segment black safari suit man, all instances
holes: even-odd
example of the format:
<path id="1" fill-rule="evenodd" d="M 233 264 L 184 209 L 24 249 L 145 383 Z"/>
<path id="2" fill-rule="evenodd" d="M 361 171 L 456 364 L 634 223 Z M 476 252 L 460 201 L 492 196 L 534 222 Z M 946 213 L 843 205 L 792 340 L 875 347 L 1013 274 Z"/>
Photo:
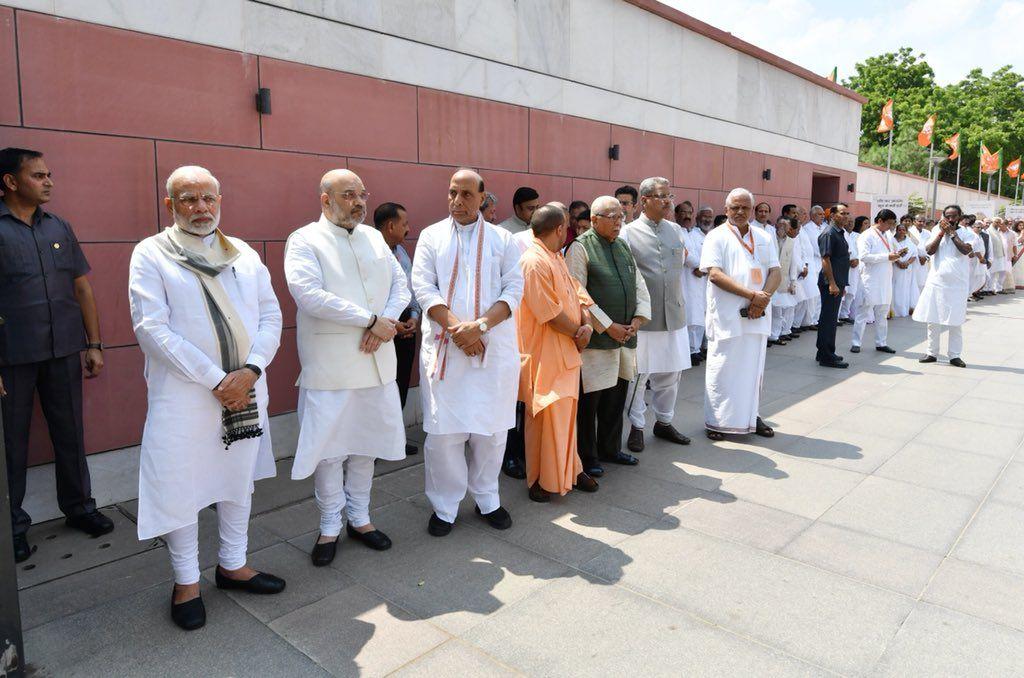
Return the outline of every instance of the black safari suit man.
<path id="1" fill-rule="evenodd" d="M 0 209 L 0 390 L 16 561 L 21 562 L 32 555 L 26 536 L 32 519 L 21 507 L 25 496 L 29 432 L 34 396 L 37 391 L 53 445 L 58 502 L 69 526 L 95 536 L 111 532 L 114 523 L 95 509 L 85 455 L 82 404 L 82 364 L 80 354 L 84 349 L 86 377 L 97 377 L 103 366 L 98 316 L 91 287 L 85 276 L 90 269 L 69 223 L 41 207 L 49 201 L 54 182 L 40 152 L 8 147 L 0 151 L 0 183 L 3 193 Z"/>

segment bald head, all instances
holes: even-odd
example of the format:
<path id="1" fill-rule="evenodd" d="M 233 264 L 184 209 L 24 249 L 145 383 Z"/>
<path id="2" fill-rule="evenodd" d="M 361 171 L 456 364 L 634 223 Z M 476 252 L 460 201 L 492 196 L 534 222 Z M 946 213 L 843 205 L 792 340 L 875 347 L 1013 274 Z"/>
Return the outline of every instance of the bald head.
<path id="1" fill-rule="evenodd" d="M 452 176 L 449 187 L 448 198 L 449 211 L 452 217 L 457 223 L 465 225 L 470 224 L 476 221 L 485 197 L 484 181 L 480 174 L 470 169 L 460 169 Z"/>
<path id="2" fill-rule="evenodd" d="M 531 228 L 535 236 L 545 242 L 552 251 L 556 251 L 564 240 L 567 220 L 567 211 L 554 204 L 548 204 L 536 209 L 531 219 Z M 549 239 L 552 244 L 548 243 Z"/>
<path id="3" fill-rule="evenodd" d="M 203 167 L 199 166 L 183 166 L 176 169 L 168 176 L 165 187 L 168 196 L 172 198 L 176 196 L 176 192 L 181 191 L 183 185 L 202 185 L 214 188 L 214 193 L 219 194 L 220 190 L 220 186 L 219 182 L 210 171 Z"/>
<path id="4" fill-rule="evenodd" d="M 600 196 L 591 203 L 591 217 L 592 227 L 597 234 L 611 243 L 619 236 L 623 223 L 623 212 L 620 201 L 612 196 Z"/>
<path id="5" fill-rule="evenodd" d="M 320 198 L 322 211 L 325 217 L 336 225 L 351 230 L 362 221 L 366 213 L 366 202 L 369 196 L 360 177 L 352 171 L 345 169 L 335 169 L 324 174 L 320 183 L 321 194 Z"/>

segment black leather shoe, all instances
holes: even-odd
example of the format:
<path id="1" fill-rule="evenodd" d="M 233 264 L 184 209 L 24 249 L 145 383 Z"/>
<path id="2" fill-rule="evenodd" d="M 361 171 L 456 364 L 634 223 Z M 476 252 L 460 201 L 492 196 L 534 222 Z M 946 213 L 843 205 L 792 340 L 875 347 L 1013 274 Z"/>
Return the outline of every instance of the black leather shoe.
<path id="1" fill-rule="evenodd" d="M 285 589 L 286 583 L 283 579 L 267 573 L 258 573 L 251 578 L 245 581 L 232 579 L 223 574 L 218 566 L 215 573 L 215 580 L 217 588 L 229 590 L 240 590 L 256 594 L 276 594 L 281 592 Z"/>
<path id="2" fill-rule="evenodd" d="M 584 472 L 591 477 L 595 478 L 599 478 L 603 476 L 605 471 L 603 467 L 599 464 L 595 464 L 590 466 L 584 467 Z"/>
<path id="3" fill-rule="evenodd" d="M 861 347 L 859 346 L 851 346 L 850 351 L 852 353 L 860 353 L 861 351 Z"/>
<path id="4" fill-rule="evenodd" d="M 189 601 L 177 604 L 173 603 L 174 595 L 174 591 L 172 587 L 171 617 L 174 623 L 183 630 L 189 631 L 198 629 L 205 625 L 206 621 L 206 613 L 205 606 L 200 595 Z"/>
<path id="5" fill-rule="evenodd" d="M 691 442 L 688 437 L 680 433 L 670 424 L 665 424 L 660 422 L 656 422 L 653 428 L 653 436 L 663 439 L 676 444 L 687 445 Z"/>
<path id="6" fill-rule="evenodd" d="M 630 432 L 627 439 L 627 447 L 631 452 L 638 453 L 643 451 L 645 447 L 644 438 L 644 430 L 631 425 Z"/>
<path id="7" fill-rule="evenodd" d="M 638 459 L 633 455 L 619 451 L 614 457 L 608 458 L 604 458 L 600 461 L 607 463 L 613 463 L 623 465 L 634 466 L 638 464 Z"/>
<path id="8" fill-rule="evenodd" d="M 551 499 L 551 494 L 540 486 L 539 482 L 536 482 L 528 488 L 528 496 L 530 500 L 539 503 L 549 503 Z"/>
<path id="9" fill-rule="evenodd" d="M 844 357 L 839 355 L 833 354 L 832 359 L 834 361 L 840 362 L 844 362 L 845 361 Z"/>
<path id="10" fill-rule="evenodd" d="M 886 345 L 882 346 L 876 346 L 875 350 L 879 352 L 890 354 L 895 354 L 896 350 Z"/>
<path id="11" fill-rule="evenodd" d="M 406 456 L 418 454 L 418 447 L 414 445 L 410 444 L 406 444 L 405 449 Z"/>
<path id="12" fill-rule="evenodd" d="M 816 331 L 818 330 L 818 326 L 817 324 L 813 324 L 808 326 L 804 329 L 811 331 Z"/>
<path id="13" fill-rule="evenodd" d="M 346 531 L 349 537 L 361 542 L 370 548 L 375 550 L 382 551 L 390 549 L 392 545 L 390 538 L 380 530 L 374 530 L 363 533 L 355 529 L 351 524 L 346 523 Z"/>
<path id="14" fill-rule="evenodd" d="M 488 523 L 493 529 L 504 530 L 512 527 L 512 520 L 510 515 L 507 510 L 500 506 L 492 512 L 486 514 L 482 514 L 478 506 L 475 509 L 476 513 Z"/>
<path id="15" fill-rule="evenodd" d="M 935 356 L 927 355 L 918 360 L 919 363 L 933 363 L 937 362 L 937 358 Z"/>
<path id="16" fill-rule="evenodd" d="M 433 512 L 428 523 L 428 533 L 433 536 L 438 537 L 442 537 L 447 535 L 452 531 L 453 524 L 445 521 L 440 518 Z"/>
<path id="17" fill-rule="evenodd" d="M 334 559 L 336 555 L 337 545 L 337 537 L 333 541 L 321 543 L 315 543 L 311 552 L 311 559 L 314 566 L 321 567 L 329 565 Z"/>
<path id="18" fill-rule="evenodd" d="M 599 484 L 591 477 L 587 473 L 583 472 L 577 476 L 575 484 L 575 489 L 590 493 L 597 492 L 599 488 Z"/>
<path id="19" fill-rule="evenodd" d="M 701 358 L 699 353 L 691 353 L 690 357 L 691 359 L 691 365 L 696 366 L 701 363 Z"/>
<path id="20" fill-rule="evenodd" d="M 962 368 L 966 368 L 966 363 L 962 359 L 958 358 L 950 359 L 950 365 Z"/>
<path id="21" fill-rule="evenodd" d="M 849 367 L 848 363 L 841 361 L 819 361 L 819 365 L 823 367 L 844 369 Z"/>
<path id="22" fill-rule="evenodd" d="M 97 537 L 109 533 L 114 529 L 114 525 L 113 521 L 98 511 L 91 512 L 67 517 L 65 522 L 67 526 L 74 528 L 92 536 Z"/>
<path id="23" fill-rule="evenodd" d="M 764 422 L 761 417 L 756 417 L 756 423 L 755 434 L 759 436 L 769 438 L 774 437 L 775 433 L 773 429 Z"/>
<path id="24" fill-rule="evenodd" d="M 526 479 L 526 471 L 521 461 L 515 457 L 511 457 L 503 462 L 503 472 L 508 476 L 517 479 Z"/>
<path id="25" fill-rule="evenodd" d="M 29 544 L 27 540 L 27 535 L 23 534 L 13 535 L 14 555 L 16 564 L 17 563 L 23 562 L 31 557 L 33 549 Z"/>

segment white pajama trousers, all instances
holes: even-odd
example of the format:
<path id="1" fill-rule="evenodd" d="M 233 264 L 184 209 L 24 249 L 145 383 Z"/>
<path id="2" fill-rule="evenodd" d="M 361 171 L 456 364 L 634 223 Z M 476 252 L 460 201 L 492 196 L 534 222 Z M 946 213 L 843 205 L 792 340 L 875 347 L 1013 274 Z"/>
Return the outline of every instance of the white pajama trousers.
<path id="1" fill-rule="evenodd" d="M 216 503 L 220 541 L 218 558 L 220 566 L 226 570 L 236 570 L 246 565 L 247 535 L 251 503 L 242 504 L 226 501 Z M 162 536 L 167 545 L 176 585 L 188 585 L 198 583 L 200 578 L 199 559 L 198 520 L 197 522 L 177 529 Z"/>
<path id="2" fill-rule="evenodd" d="M 861 346 L 863 335 L 868 321 L 873 318 L 875 331 L 875 347 L 885 346 L 887 337 L 887 317 L 889 309 L 889 304 L 880 305 L 863 305 L 858 309 L 853 328 L 852 346 Z"/>
<path id="3" fill-rule="evenodd" d="M 774 340 L 778 340 L 781 335 L 789 334 L 792 329 L 795 306 L 783 307 L 772 306 L 772 323 L 771 332 L 769 339 Z"/>
<path id="4" fill-rule="evenodd" d="M 321 513 L 320 524 L 321 535 L 325 537 L 339 537 L 343 522 L 342 510 L 352 527 L 362 527 L 370 523 L 369 512 L 370 496 L 374 470 L 374 458 L 366 455 L 347 455 L 349 456 L 320 460 L 314 473 L 315 489 L 314 494 L 317 506 Z"/>
<path id="5" fill-rule="evenodd" d="M 687 328 L 688 335 L 691 354 L 699 352 L 702 344 L 705 332 L 705 326 L 701 325 L 688 325 Z"/>
<path id="6" fill-rule="evenodd" d="M 941 337 L 943 332 L 948 330 L 948 348 L 947 355 L 950 360 L 961 357 L 963 346 L 962 327 L 958 325 L 954 326 L 935 323 L 927 323 L 928 355 L 935 357 L 939 357 L 941 348 Z"/>
<path id="7" fill-rule="evenodd" d="M 498 480 L 507 439 L 506 431 L 493 435 L 469 434 L 427 434 L 424 445 L 425 490 L 435 512 L 440 519 L 450 523 L 455 522 L 460 503 L 468 491 L 483 514 L 490 513 L 500 507 L 499 488 Z"/>
<path id="8" fill-rule="evenodd" d="M 651 406 L 657 422 L 665 424 L 671 424 L 674 418 L 674 412 L 682 371 L 646 374 L 638 374 L 636 379 L 631 383 L 627 394 L 628 414 L 631 425 L 642 430 L 645 426 L 647 405 L 645 400 L 646 382 L 650 381 L 652 397 Z"/>
<path id="9" fill-rule="evenodd" d="M 856 294 L 846 291 L 841 302 L 840 308 L 838 316 L 841 319 L 849 319 L 854 314 L 853 309 Z"/>

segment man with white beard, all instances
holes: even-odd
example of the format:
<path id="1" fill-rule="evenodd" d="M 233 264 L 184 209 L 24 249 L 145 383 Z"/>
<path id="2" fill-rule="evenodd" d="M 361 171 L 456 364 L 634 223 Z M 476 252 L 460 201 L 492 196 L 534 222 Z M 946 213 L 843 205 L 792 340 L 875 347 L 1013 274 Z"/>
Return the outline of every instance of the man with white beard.
<path id="1" fill-rule="evenodd" d="M 148 410 L 141 446 L 139 482 L 138 537 L 146 541 L 161 535 L 167 545 L 174 573 L 171 616 L 176 625 L 188 631 L 205 625 L 206 615 L 199 588 L 198 512 L 216 503 L 220 537 L 219 562 L 215 573 L 216 587 L 265 594 L 279 593 L 285 588 L 284 580 L 246 566 L 247 534 L 254 480 L 276 475 L 267 415 L 268 393 L 264 371 L 278 350 L 283 318 L 268 273 L 258 254 L 239 238 L 228 238 L 218 229 L 221 205 L 220 184 L 205 168 L 188 166 L 173 171 L 167 180 L 165 204 L 174 219 L 174 225 L 136 245 L 129 268 L 129 299 L 134 330 L 146 359 Z"/>

